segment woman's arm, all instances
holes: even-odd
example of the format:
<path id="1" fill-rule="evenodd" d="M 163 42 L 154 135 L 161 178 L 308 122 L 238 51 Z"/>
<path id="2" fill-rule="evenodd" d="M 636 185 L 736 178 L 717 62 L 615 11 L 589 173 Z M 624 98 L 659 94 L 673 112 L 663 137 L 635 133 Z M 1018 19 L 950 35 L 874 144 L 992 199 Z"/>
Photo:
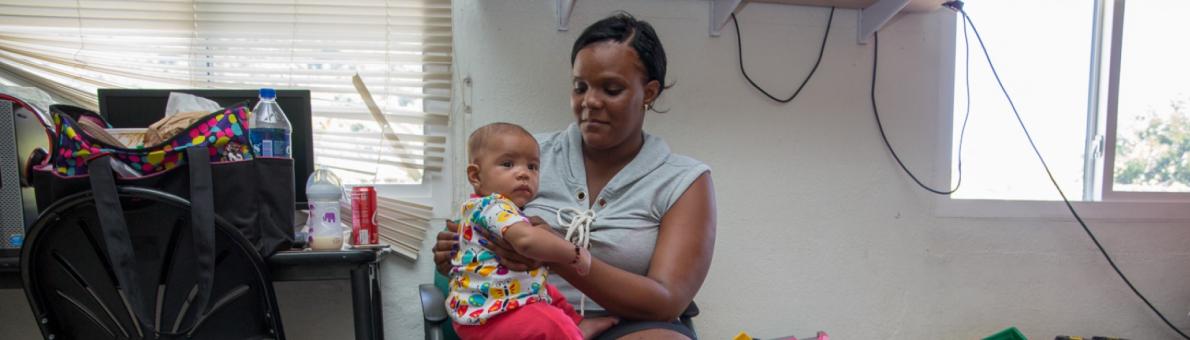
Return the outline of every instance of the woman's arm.
<path id="1" fill-rule="evenodd" d="M 642 276 L 622 270 L 597 259 L 592 260 L 590 271 L 586 276 L 579 275 L 570 267 L 554 267 L 554 271 L 614 315 L 631 319 L 667 321 L 676 319 L 689 304 L 701 286 L 708 272 L 713 253 L 716 225 L 716 209 L 710 172 L 703 174 L 693 183 L 662 218 L 658 237 L 647 275 Z"/>

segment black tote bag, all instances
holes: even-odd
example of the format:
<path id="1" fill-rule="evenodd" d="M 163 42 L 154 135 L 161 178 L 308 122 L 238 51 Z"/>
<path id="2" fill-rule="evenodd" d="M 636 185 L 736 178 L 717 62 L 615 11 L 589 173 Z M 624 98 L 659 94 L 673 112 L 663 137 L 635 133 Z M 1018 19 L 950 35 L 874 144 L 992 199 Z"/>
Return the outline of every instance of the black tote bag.
<path id="1" fill-rule="evenodd" d="M 295 204 L 293 160 L 285 158 L 251 158 L 242 160 L 210 162 L 201 165 L 209 168 L 211 192 L 214 213 L 236 227 L 256 248 L 265 259 L 280 250 L 289 249 L 293 242 Z M 49 163 L 31 168 L 28 174 L 29 183 L 34 187 L 38 210 L 44 209 L 59 199 L 75 193 L 93 189 L 88 175 L 65 176 L 55 171 Z M 155 189 L 195 201 L 191 194 L 192 171 L 189 165 L 180 165 L 171 169 L 139 177 L 115 177 L 114 181 L 116 186 L 131 186 Z M 63 120 L 69 120 L 78 113 L 54 112 Z M 186 150 L 171 150 L 185 155 L 182 160 L 188 163 L 191 153 Z M 120 149 L 120 151 L 143 150 L 146 154 L 156 148 L 152 147 L 144 149 Z M 55 155 L 59 150 L 52 150 L 50 156 Z M 212 112 L 214 116 L 226 111 Z M 201 156 L 209 150 L 202 149 Z M 58 107 L 50 111 L 60 111 Z M 82 131 L 76 133 L 86 136 Z M 95 158 L 102 156 L 96 153 Z"/>

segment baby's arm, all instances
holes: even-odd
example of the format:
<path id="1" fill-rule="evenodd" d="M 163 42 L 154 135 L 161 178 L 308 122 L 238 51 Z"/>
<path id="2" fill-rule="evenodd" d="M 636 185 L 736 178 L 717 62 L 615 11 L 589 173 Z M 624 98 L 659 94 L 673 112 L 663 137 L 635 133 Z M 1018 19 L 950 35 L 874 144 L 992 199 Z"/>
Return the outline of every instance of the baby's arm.
<path id="1" fill-rule="evenodd" d="M 478 230 L 490 240 L 508 245 L 518 254 L 535 260 L 555 264 L 572 266 L 578 274 L 583 275 L 590 269 L 591 257 L 589 252 L 554 234 L 550 229 L 533 226 L 529 218 L 523 216 L 518 208 L 511 201 L 495 196 L 481 201 L 478 213 L 470 216 L 472 223 L 478 226 Z"/>
<path id="2" fill-rule="evenodd" d="M 518 222 L 507 227 L 502 236 L 518 253 L 537 260 L 550 263 L 575 266 L 580 273 L 585 273 L 590 265 L 590 255 L 587 250 L 576 246 L 572 243 L 563 239 L 546 229 L 535 227 L 527 222 Z"/>

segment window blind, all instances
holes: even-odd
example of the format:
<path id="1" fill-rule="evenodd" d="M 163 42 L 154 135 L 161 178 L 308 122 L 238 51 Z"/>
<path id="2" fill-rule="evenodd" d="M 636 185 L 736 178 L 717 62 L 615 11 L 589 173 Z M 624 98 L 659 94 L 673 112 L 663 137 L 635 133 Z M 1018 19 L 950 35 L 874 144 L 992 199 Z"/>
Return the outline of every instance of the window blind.
<path id="1" fill-rule="evenodd" d="M 201 88 L 252 89 L 262 87 L 310 89 L 312 100 L 315 165 L 332 169 L 347 184 L 420 184 L 425 176 L 441 171 L 446 147 L 446 128 L 450 106 L 452 46 L 451 3 L 447 0 L 0 0 L 0 67 L 81 106 L 97 109 L 97 88 Z M 378 200 L 382 236 L 402 254 L 415 258 L 428 220 L 427 207 L 389 198 Z M 356 73 L 366 84 L 384 119 L 374 117 L 351 82 Z"/>
<path id="2" fill-rule="evenodd" d="M 451 2 L 447 0 L 0 0 L 0 66 L 48 91 L 92 109 L 96 108 L 96 88 L 301 88 L 311 90 L 314 119 L 315 162 L 333 169 L 349 183 L 388 184 L 417 184 L 427 172 L 439 172 L 444 161 L 446 135 L 428 133 L 447 124 L 451 89 Z M 368 86 L 401 144 L 382 143 L 382 130 L 353 89 L 351 76 L 358 73 Z"/>

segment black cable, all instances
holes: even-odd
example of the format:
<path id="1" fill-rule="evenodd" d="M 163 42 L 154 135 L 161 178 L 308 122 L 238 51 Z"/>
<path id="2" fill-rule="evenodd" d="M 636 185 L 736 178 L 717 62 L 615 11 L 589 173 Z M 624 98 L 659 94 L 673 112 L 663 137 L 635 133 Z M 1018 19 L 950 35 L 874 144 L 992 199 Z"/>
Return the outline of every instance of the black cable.
<path id="1" fill-rule="evenodd" d="M 751 79 L 744 67 L 742 49 L 742 41 L 738 22 L 734 13 L 730 14 L 736 30 L 737 40 L 737 47 L 741 72 L 747 81 L 755 88 L 772 100 L 783 103 L 787 103 L 793 100 L 803 89 L 812 77 L 819 66 L 823 56 L 835 10 L 835 7 L 831 7 L 824 35 L 822 41 L 817 59 L 813 67 L 807 76 L 794 92 L 792 95 L 785 99 L 780 99 L 774 96 L 762 88 Z"/>
<path id="2" fill-rule="evenodd" d="M 965 85 L 967 94 L 966 103 L 966 111 L 960 134 L 959 147 L 957 155 L 957 179 L 954 188 L 944 191 L 932 188 L 920 181 L 907 167 L 902 161 L 891 145 L 887 137 L 878 112 L 876 101 L 875 92 L 877 76 L 878 54 L 879 49 L 878 32 L 874 32 L 874 49 L 872 73 L 872 79 L 870 91 L 870 95 L 872 108 L 881 137 L 886 147 L 899 165 L 908 176 L 918 185 L 929 192 L 940 195 L 949 195 L 955 192 L 961 187 L 962 179 L 962 148 L 965 137 L 965 131 L 969 120 L 971 104 L 970 87 L 970 62 L 968 37 L 966 33 L 966 22 L 964 22 L 964 40 L 966 65 L 965 70 Z"/>
<path id="3" fill-rule="evenodd" d="M 1139 291 L 1122 272 L 1078 214 L 1060 187 L 1037 147 L 1023 122 L 1015 105 L 1002 82 L 992 62 L 989 54 L 975 25 L 966 12 L 959 7 L 958 11 L 963 15 L 964 22 L 969 24 L 977 39 L 998 85 L 1005 96 L 1020 126 L 1024 132 L 1033 150 L 1043 166 L 1050 180 L 1059 193 L 1068 209 L 1106 259 L 1111 266 L 1119 276 L 1128 286 L 1167 326 L 1186 339 L 1190 339 L 1190 337 L 1175 326 L 1158 310 Z"/>

